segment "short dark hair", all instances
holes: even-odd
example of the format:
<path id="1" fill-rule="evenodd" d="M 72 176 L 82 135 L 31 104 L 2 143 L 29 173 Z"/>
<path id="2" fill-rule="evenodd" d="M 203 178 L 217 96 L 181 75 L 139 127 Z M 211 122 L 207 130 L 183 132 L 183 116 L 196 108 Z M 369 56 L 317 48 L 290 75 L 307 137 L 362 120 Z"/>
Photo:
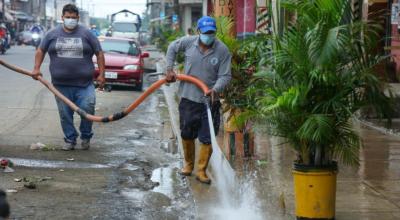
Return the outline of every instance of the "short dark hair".
<path id="1" fill-rule="evenodd" d="M 0 190 L 0 218 L 8 218 L 10 215 L 10 207 L 6 199 L 6 193 L 2 190 Z"/>
<path id="2" fill-rule="evenodd" d="M 62 11 L 62 15 L 65 15 L 66 12 L 73 13 L 77 13 L 75 14 L 79 15 L 79 10 L 77 6 L 73 4 L 68 4 L 64 6 Z"/>

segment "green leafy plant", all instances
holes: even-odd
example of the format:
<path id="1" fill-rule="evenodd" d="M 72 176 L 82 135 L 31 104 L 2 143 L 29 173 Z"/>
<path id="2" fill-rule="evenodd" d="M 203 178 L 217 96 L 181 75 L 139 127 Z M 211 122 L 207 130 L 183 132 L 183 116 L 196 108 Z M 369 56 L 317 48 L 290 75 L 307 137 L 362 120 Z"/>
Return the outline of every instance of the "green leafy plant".
<path id="1" fill-rule="evenodd" d="M 168 24 L 158 24 L 153 27 L 156 33 L 152 40 L 155 45 L 163 52 L 166 53 L 169 45 L 170 43 L 171 42 L 183 36 L 183 32 L 175 30 Z"/>
<path id="2" fill-rule="evenodd" d="M 251 82 L 254 73 L 258 71 L 261 63 L 265 62 L 264 55 L 268 50 L 268 46 L 265 38 L 260 36 L 256 37 L 251 37 L 244 40 L 240 40 L 233 36 L 232 36 L 230 32 L 234 24 L 232 18 L 221 16 L 216 18 L 217 24 L 217 38 L 227 46 L 232 56 L 231 68 L 232 79 L 225 89 L 222 95 L 224 99 L 224 106 L 223 111 L 229 113 L 228 120 L 236 113 L 241 113 L 246 111 L 252 101 L 251 101 L 249 96 L 246 95 L 246 90 L 252 86 Z M 245 123 L 246 125 L 247 120 L 240 120 L 242 117 L 238 117 L 235 123 L 240 126 L 237 127 L 246 128 Z"/>
<path id="3" fill-rule="evenodd" d="M 384 94 L 385 85 L 382 79 L 375 74 L 374 67 L 385 58 L 374 50 L 379 39 L 378 32 L 381 26 L 374 22 L 352 21 L 353 16 L 349 0 L 287 0 L 281 2 L 286 11 L 295 15 L 295 19 L 283 28 L 283 32 L 272 36 L 272 54 L 269 58 L 264 70 L 258 73 L 256 80 L 251 81 L 254 86 L 248 89 L 248 94 L 254 97 L 253 108 L 248 109 L 247 116 L 265 120 L 272 135 L 284 137 L 298 155 L 297 163 L 314 166 L 322 166 L 332 164 L 336 159 L 346 164 L 358 164 L 359 160 L 360 137 L 353 129 L 351 119 L 354 113 L 365 107 L 373 107 L 380 117 L 390 118 L 392 106 L 392 99 Z"/>

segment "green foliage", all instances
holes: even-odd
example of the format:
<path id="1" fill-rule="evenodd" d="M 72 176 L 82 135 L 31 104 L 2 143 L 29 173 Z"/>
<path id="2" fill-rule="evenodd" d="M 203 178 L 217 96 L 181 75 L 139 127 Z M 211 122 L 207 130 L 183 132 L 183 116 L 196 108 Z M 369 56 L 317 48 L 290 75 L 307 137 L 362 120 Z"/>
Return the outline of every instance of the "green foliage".
<path id="1" fill-rule="evenodd" d="M 154 27 L 151 27 L 155 30 L 156 35 L 157 36 L 153 37 L 153 42 L 162 52 L 166 53 L 169 45 L 171 42 L 185 35 L 182 31 L 175 30 L 168 24 L 162 24 Z M 177 61 L 178 63 L 182 63 L 184 59 L 183 55 L 182 54 L 178 54 Z"/>
<path id="2" fill-rule="evenodd" d="M 351 118 L 354 113 L 364 107 L 373 107 L 380 117 L 390 118 L 392 107 L 392 99 L 384 94 L 385 86 L 382 79 L 378 78 L 374 70 L 377 64 L 386 58 L 375 52 L 376 44 L 379 39 L 378 32 L 381 27 L 374 22 L 345 22 L 345 18 L 352 17 L 352 12 L 349 0 L 312 0 L 306 1 L 298 0 L 281 1 L 282 5 L 287 11 L 296 15 L 296 21 L 285 27 L 282 34 L 273 36 L 272 41 L 272 56 L 268 56 L 266 68 L 258 72 L 251 82 L 252 86 L 247 91 L 247 96 L 252 97 L 254 106 L 249 108 L 245 114 L 247 118 L 251 117 L 267 121 L 270 133 L 285 138 L 298 154 L 298 163 L 317 166 L 330 164 L 333 160 L 337 159 L 346 164 L 358 164 L 360 143 L 360 139 L 357 133 L 352 129 Z"/>
<path id="3" fill-rule="evenodd" d="M 244 40 L 240 40 L 235 37 L 231 36 L 230 31 L 233 27 L 234 24 L 231 18 L 222 16 L 216 18 L 217 24 L 217 38 L 227 46 L 232 55 L 231 69 L 232 79 L 225 89 L 222 95 L 224 99 L 224 107 L 223 111 L 232 113 L 238 111 L 243 112 L 252 106 L 253 101 L 252 98 L 247 95 L 246 92 L 252 85 L 251 81 L 253 77 L 254 72 L 258 71 L 259 69 L 266 60 L 264 58 L 269 49 L 264 37 L 260 36 L 251 37 Z M 244 124 L 246 120 L 242 120 L 241 116 L 237 121 L 238 124 Z"/>

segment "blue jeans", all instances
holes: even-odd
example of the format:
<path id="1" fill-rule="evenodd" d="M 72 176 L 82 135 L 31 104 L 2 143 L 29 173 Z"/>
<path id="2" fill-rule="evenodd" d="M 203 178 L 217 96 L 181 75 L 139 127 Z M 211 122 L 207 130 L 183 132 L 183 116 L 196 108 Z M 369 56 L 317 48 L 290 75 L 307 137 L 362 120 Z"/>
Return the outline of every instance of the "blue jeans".
<path id="1" fill-rule="evenodd" d="M 55 86 L 60 92 L 74 103 L 80 108 L 90 114 L 95 114 L 95 104 L 96 100 L 95 93 L 95 88 L 93 84 L 91 84 L 86 87 L 60 86 L 59 85 Z M 56 96 L 56 100 L 60 117 L 60 120 L 64 135 L 65 135 L 64 139 L 66 143 L 76 144 L 76 140 L 79 135 L 76 129 L 75 129 L 73 117 L 74 111 L 58 98 Z M 84 119 L 81 119 L 80 127 L 79 128 L 81 135 L 81 139 L 91 139 L 93 135 L 92 130 L 92 122 Z"/>

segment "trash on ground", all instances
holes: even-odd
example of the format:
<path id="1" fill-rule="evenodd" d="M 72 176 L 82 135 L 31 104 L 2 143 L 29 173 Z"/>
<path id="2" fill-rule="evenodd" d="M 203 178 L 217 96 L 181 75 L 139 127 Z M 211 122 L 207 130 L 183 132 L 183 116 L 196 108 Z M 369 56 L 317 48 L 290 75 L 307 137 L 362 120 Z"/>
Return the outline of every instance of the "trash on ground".
<path id="1" fill-rule="evenodd" d="M 17 193 L 18 191 L 14 189 L 8 189 L 7 188 L 6 193 Z"/>
<path id="2" fill-rule="evenodd" d="M 8 167 L 5 167 L 3 172 L 6 173 L 10 173 L 15 172 L 15 170 L 7 166 Z"/>
<path id="3" fill-rule="evenodd" d="M 21 182 L 23 180 L 20 178 L 15 178 L 14 181 L 17 182 Z"/>
<path id="4" fill-rule="evenodd" d="M 34 143 L 30 145 L 30 149 L 33 150 L 40 150 L 46 147 L 46 145 L 42 143 L 38 142 L 39 143 Z"/>
<path id="5" fill-rule="evenodd" d="M 50 177 L 47 176 L 47 177 L 42 178 L 41 181 L 53 180 L 52 179 L 54 178 Z"/>
<path id="6" fill-rule="evenodd" d="M 76 159 L 72 158 L 68 158 L 65 160 L 70 161 L 74 161 Z"/>
<path id="7" fill-rule="evenodd" d="M 46 145 L 42 143 L 38 142 L 39 143 L 34 143 L 30 145 L 30 149 L 33 150 L 38 150 L 47 151 L 54 150 L 57 148 L 47 145 Z"/>
<path id="8" fill-rule="evenodd" d="M 3 172 L 8 173 L 14 172 L 14 169 L 10 168 L 13 167 L 13 164 L 11 160 L 3 158 L 4 159 L 0 159 L 0 168 L 3 169 Z"/>
<path id="9" fill-rule="evenodd" d="M 3 168 L 8 167 L 6 166 L 11 167 L 13 166 L 13 165 L 12 161 L 8 159 L 4 158 L 0 159 L 0 166 Z"/>
<path id="10" fill-rule="evenodd" d="M 34 182 L 28 182 L 24 184 L 24 187 L 30 189 L 36 189 L 36 183 Z"/>
<path id="11" fill-rule="evenodd" d="M 62 169 L 60 169 L 59 172 L 64 172 L 64 170 Z"/>

